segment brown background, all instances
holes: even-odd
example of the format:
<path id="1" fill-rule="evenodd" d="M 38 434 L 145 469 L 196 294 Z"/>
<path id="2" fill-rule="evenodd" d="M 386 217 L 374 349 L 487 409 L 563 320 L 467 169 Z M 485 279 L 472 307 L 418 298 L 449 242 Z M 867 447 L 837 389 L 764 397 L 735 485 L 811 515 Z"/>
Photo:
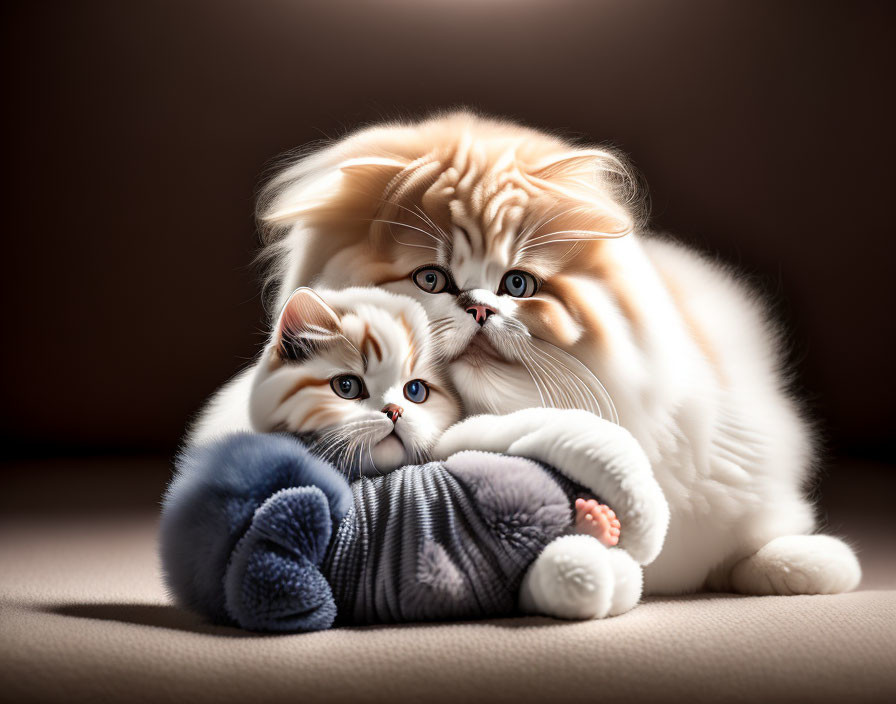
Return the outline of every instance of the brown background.
<path id="1" fill-rule="evenodd" d="M 4 456 L 173 451 L 186 420 L 208 394 L 251 357 L 262 339 L 263 318 L 254 269 L 253 195 L 268 161 L 283 151 L 379 119 L 463 104 L 590 139 L 610 141 L 629 153 L 650 184 L 654 224 L 739 266 L 773 299 L 778 316 L 789 325 L 799 382 L 836 452 L 892 458 L 894 414 L 894 162 L 894 7 L 887 2 L 512 0 L 409 0 L 301 2 L 294 0 L 3 4 L 4 137 L 3 246 L 2 441 Z"/>

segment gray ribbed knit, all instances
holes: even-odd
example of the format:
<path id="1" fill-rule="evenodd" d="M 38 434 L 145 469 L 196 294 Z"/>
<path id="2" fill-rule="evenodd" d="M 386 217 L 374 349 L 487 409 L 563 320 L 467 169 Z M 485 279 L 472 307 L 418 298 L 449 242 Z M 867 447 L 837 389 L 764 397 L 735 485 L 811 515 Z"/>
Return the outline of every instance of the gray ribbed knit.
<path id="1" fill-rule="evenodd" d="M 411 467 L 381 477 L 360 479 L 352 485 L 354 504 L 337 529 L 321 569 L 332 588 L 341 622 L 382 623 L 505 615 L 515 611 L 518 589 L 527 568 L 549 542 L 566 531 L 572 524 L 571 498 L 580 493 L 577 487 L 546 468 L 526 459 L 475 452 L 458 453 L 447 461 Z"/>

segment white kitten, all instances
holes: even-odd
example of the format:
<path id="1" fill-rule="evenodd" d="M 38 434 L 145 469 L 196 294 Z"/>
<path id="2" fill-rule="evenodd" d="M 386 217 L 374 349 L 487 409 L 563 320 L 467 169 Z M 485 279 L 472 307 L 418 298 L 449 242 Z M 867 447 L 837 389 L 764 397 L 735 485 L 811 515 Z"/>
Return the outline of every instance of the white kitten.
<path id="1" fill-rule="evenodd" d="M 298 434 L 311 449 L 352 477 L 389 471 L 403 465 L 424 461 L 439 435 L 460 416 L 460 407 L 453 390 L 444 379 L 435 354 L 435 343 L 422 308 L 409 298 L 374 289 L 353 289 L 317 292 L 302 287 L 293 293 L 282 310 L 273 336 L 256 368 L 249 400 L 249 416 L 253 429 L 263 432 L 282 431 Z"/>

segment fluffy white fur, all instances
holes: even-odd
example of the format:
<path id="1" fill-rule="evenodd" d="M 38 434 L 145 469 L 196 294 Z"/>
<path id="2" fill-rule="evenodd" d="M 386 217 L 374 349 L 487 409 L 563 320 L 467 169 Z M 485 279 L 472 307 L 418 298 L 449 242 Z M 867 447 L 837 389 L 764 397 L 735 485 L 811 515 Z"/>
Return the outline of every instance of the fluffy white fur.
<path id="1" fill-rule="evenodd" d="M 640 567 L 624 549 L 607 548 L 589 536 L 571 535 L 556 539 L 545 548 L 527 572 L 522 583 L 519 597 L 521 609 L 526 612 L 570 619 L 586 619 L 620 615 L 634 607 L 642 596 L 642 572 Z"/>
<path id="2" fill-rule="evenodd" d="M 332 287 L 372 283 L 416 298 L 432 318 L 451 328 L 452 375 L 468 413 L 503 414 L 542 405 L 593 410 L 612 418 L 611 407 L 594 380 L 600 379 L 613 401 L 621 424 L 638 442 L 671 509 L 665 546 L 644 571 L 645 593 L 683 593 L 709 587 L 764 594 L 829 593 L 854 589 L 861 575 L 857 559 L 843 541 L 815 534 L 815 519 L 805 489 L 813 459 L 811 437 L 782 381 L 778 337 L 768 324 L 760 302 L 730 272 L 687 249 L 640 233 L 605 175 L 625 172 L 619 161 L 605 151 L 579 148 L 538 131 L 462 113 L 413 124 L 390 125 L 364 130 L 284 170 L 261 201 L 261 217 L 272 228 L 270 252 L 280 299 L 295 286 L 313 281 Z M 511 427 L 500 444 L 539 457 L 544 449 L 573 474 L 605 450 L 603 429 L 554 445 L 548 431 Z M 251 371 L 243 373 L 214 397 L 191 435 L 194 442 L 222 430 L 246 426 L 245 409 Z M 551 284 L 527 302 L 498 294 L 503 273 L 517 267 L 530 269 Z M 430 261 L 450 271 L 464 297 L 423 292 L 409 277 L 414 268 Z M 609 552 L 572 539 L 555 548 L 562 556 L 539 561 L 558 574 L 579 574 L 566 567 Z M 482 329 L 462 308 L 469 301 L 493 306 L 497 313 Z M 488 417 L 477 430 L 467 424 L 463 441 L 489 441 L 497 420 Z M 605 593 L 581 613 L 604 615 L 611 612 Z M 587 219 L 561 225 L 573 207 L 588 211 Z M 640 524 L 622 512 L 622 540 Z M 528 579 L 532 598 L 551 578 Z M 610 572 L 596 565 L 591 577 L 600 582 Z M 562 616 L 567 607 L 547 604 L 545 611 Z M 536 232 L 549 222 L 554 240 Z M 592 239 L 614 236 L 599 248 Z M 581 417 L 570 414 L 570 429 Z M 648 544 L 641 561 L 653 554 Z"/>

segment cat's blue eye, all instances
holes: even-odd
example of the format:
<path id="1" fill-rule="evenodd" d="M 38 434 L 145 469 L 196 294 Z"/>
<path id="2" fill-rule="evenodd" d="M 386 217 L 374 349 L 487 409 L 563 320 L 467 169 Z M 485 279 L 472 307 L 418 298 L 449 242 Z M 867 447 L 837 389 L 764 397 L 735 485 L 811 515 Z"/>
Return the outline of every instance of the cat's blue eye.
<path id="1" fill-rule="evenodd" d="M 450 280 L 445 271 L 437 267 L 431 266 L 427 266 L 416 270 L 412 275 L 412 279 L 417 286 L 428 293 L 440 293 L 446 290 L 450 284 Z"/>
<path id="2" fill-rule="evenodd" d="M 360 398 L 364 393 L 364 386 L 362 380 L 358 377 L 354 375 L 341 375 L 332 378 L 330 384 L 333 391 L 340 397 L 350 400 Z"/>
<path id="3" fill-rule="evenodd" d="M 407 399 L 415 403 L 423 403 L 428 398 L 429 392 L 429 387 L 424 381 L 417 379 L 419 380 L 413 380 L 407 383 L 404 388 L 404 394 Z"/>
<path id="4" fill-rule="evenodd" d="M 530 297 L 536 293 L 538 288 L 538 282 L 532 274 L 519 270 L 513 270 L 506 273 L 503 279 L 498 294 L 505 294 L 517 298 L 526 298 Z"/>

